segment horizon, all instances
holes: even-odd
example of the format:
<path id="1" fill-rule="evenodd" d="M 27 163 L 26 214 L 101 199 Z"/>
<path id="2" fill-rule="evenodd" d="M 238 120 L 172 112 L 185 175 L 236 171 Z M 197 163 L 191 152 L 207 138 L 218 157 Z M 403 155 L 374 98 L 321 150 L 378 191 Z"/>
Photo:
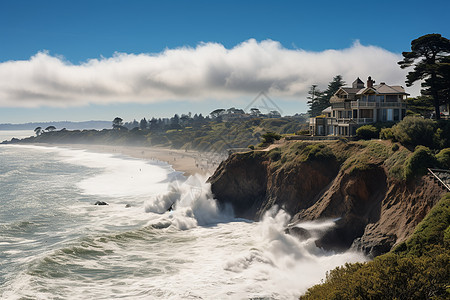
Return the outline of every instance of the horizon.
<path id="1" fill-rule="evenodd" d="M 266 92 L 282 111 L 282 116 L 307 112 L 306 98 L 309 87 L 314 83 L 323 91 L 333 77 L 340 74 L 348 86 L 359 76 L 364 82 L 369 75 L 378 82 L 385 82 L 389 85 L 403 85 L 411 96 L 419 95 L 420 83 L 408 88 L 405 84 L 407 70 L 401 70 L 397 63 L 401 58 L 401 51 L 409 51 L 412 40 L 428 33 L 439 33 L 446 37 L 450 36 L 445 14 L 450 8 L 449 2 L 435 1 L 436 11 L 423 15 L 418 1 L 380 2 L 375 5 L 351 1 L 343 5 L 321 1 L 313 3 L 254 1 L 243 3 L 235 1 L 212 3 L 205 1 L 159 1 L 150 3 L 145 1 L 105 1 L 66 3 L 55 1 L 22 1 L 2 1 L 0 14 L 0 123 L 16 124 L 65 120 L 75 122 L 94 120 L 108 121 L 118 116 L 127 121 L 154 117 L 169 118 L 175 114 L 200 113 L 207 115 L 216 108 L 245 107 L 262 91 Z M 354 16 L 367 16 L 367 12 L 387 6 L 391 8 L 375 23 L 356 21 Z M 422 22 L 409 22 L 417 18 Z"/>

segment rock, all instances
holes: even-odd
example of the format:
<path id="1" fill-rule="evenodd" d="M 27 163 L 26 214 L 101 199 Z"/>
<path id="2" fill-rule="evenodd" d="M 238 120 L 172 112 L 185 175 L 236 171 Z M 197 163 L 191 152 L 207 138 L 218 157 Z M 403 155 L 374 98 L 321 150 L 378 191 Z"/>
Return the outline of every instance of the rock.
<path id="1" fill-rule="evenodd" d="M 295 227 L 289 227 L 285 229 L 285 233 L 292 235 L 300 239 L 301 240 L 306 240 L 310 238 L 311 237 L 311 233 L 307 230 L 303 228 L 294 226 Z"/>
<path id="2" fill-rule="evenodd" d="M 274 205 L 282 207 L 292 215 L 303 209 L 310 207 L 320 193 L 335 177 L 338 172 L 338 166 L 336 161 L 318 162 L 306 162 L 295 165 L 289 169 L 274 169 L 270 168 L 268 159 L 261 154 L 257 155 L 252 152 L 232 154 L 226 161 L 221 163 L 216 171 L 208 180 L 211 184 L 211 189 L 219 204 L 231 203 L 237 217 L 258 220 Z"/>
<path id="3" fill-rule="evenodd" d="M 130 208 L 132 206 L 129 204 L 127 204 L 126 203 L 125 208 Z"/>
<path id="4" fill-rule="evenodd" d="M 96 201 L 94 205 L 110 205 L 108 203 L 101 201 L 97 201 L 97 203 Z"/>

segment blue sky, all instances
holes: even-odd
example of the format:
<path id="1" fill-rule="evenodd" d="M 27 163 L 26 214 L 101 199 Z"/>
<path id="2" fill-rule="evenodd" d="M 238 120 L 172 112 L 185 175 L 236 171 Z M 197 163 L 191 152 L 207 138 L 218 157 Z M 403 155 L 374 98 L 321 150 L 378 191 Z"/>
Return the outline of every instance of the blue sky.
<path id="1" fill-rule="evenodd" d="M 206 114 L 215 108 L 234 106 L 243 108 L 262 90 L 266 90 L 286 115 L 305 111 L 307 86 L 316 83 L 324 89 L 334 75 L 342 74 L 349 84 L 358 76 L 364 79 L 370 75 L 379 81 L 404 85 L 404 73 L 394 64 L 402 51 L 408 51 L 411 40 L 428 33 L 439 33 L 448 38 L 450 29 L 448 18 L 449 1 L 427 1 L 425 9 L 423 1 L 137 1 L 41 1 L 1 0 L 0 8 L 0 123 L 18 123 L 32 121 L 111 119 L 118 115 L 126 120 L 155 116 L 171 116 L 175 113 L 200 112 Z"/>

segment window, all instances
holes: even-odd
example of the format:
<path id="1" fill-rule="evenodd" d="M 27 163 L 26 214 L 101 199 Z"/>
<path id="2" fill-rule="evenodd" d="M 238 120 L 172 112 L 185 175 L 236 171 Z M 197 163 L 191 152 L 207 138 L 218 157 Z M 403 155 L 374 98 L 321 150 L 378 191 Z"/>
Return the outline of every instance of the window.
<path id="1" fill-rule="evenodd" d="M 387 95 L 386 98 L 386 102 L 397 102 L 398 100 L 398 95 Z"/>
<path id="2" fill-rule="evenodd" d="M 399 116 L 400 110 L 398 109 L 394 109 L 393 115 L 394 113 L 393 120 L 395 121 L 399 121 L 400 119 L 400 114 Z"/>
<path id="3" fill-rule="evenodd" d="M 369 95 L 368 97 L 368 101 L 371 102 L 375 102 L 375 95 Z"/>
<path id="4" fill-rule="evenodd" d="M 393 109 L 387 109 L 387 121 L 393 121 Z"/>
<path id="5" fill-rule="evenodd" d="M 381 112 L 381 119 L 383 122 L 387 121 L 387 111 L 386 109 L 382 109 Z"/>
<path id="6" fill-rule="evenodd" d="M 384 102 L 384 95 L 377 95 L 376 98 L 376 102 L 381 103 L 379 102 Z"/>

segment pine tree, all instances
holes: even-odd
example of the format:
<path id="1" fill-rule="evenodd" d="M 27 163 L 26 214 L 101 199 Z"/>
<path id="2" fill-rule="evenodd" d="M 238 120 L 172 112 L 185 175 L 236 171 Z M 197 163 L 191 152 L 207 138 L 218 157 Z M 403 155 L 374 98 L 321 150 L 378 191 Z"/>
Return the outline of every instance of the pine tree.
<path id="1" fill-rule="evenodd" d="M 398 62 L 402 69 L 414 66 L 414 69 L 407 74 L 406 86 L 412 86 L 414 82 L 421 80 L 425 81 L 420 85 L 423 87 L 422 94 L 429 95 L 433 98 L 433 103 L 435 110 L 436 118 L 440 119 L 440 105 L 448 102 L 448 96 L 449 69 L 448 67 L 450 51 L 450 41 L 439 34 L 427 34 L 416 39 L 411 42 L 411 52 L 402 52 L 403 60 Z"/>

